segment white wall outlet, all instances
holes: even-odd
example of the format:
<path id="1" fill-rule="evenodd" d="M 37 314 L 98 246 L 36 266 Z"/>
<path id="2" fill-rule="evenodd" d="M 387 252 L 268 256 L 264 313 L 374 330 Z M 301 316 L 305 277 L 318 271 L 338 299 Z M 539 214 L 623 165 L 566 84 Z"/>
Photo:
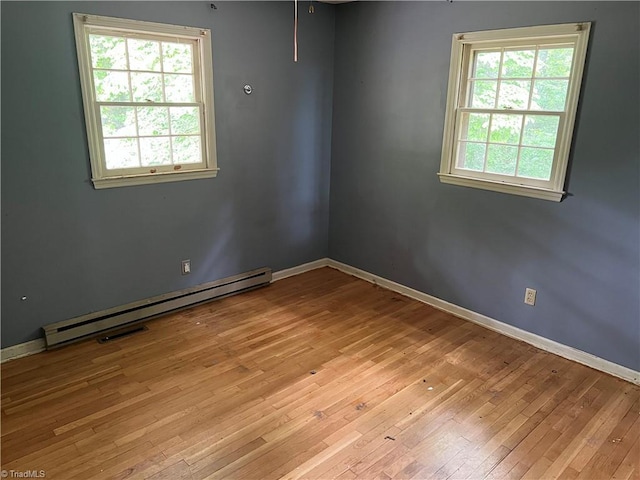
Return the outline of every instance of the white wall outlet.
<path id="1" fill-rule="evenodd" d="M 185 260 L 183 260 L 181 264 L 182 274 L 183 275 L 190 274 L 191 272 L 191 264 L 189 259 Z"/>
<path id="2" fill-rule="evenodd" d="M 537 291 L 535 289 L 527 288 L 526 287 L 525 294 L 524 303 L 532 306 L 535 305 L 536 295 Z"/>

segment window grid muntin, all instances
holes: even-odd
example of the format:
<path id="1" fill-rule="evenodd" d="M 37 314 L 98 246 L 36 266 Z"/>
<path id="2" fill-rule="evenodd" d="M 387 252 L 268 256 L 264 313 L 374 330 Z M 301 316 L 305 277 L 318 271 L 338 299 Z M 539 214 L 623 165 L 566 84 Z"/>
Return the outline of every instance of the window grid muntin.
<path id="1" fill-rule="evenodd" d="M 217 166 L 212 59 L 211 30 L 206 28 L 134 20 L 73 12 L 72 15 L 82 97 L 93 186 L 97 189 L 168 182 L 216 177 L 219 170 Z M 171 172 L 157 172 L 166 174 L 156 176 L 154 171 L 138 171 L 106 172 L 101 131 L 101 120 L 97 114 L 93 84 L 89 34 L 114 35 L 116 31 L 119 36 L 125 36 L 148 38 L 166 37 L 172 42 L 193 42 L 196 47 L 195 65 L 197 92 L 202 94 L 202 115 L 200 121 L 202 136 L 198 148 L 202 147 L 204 161 L 187 169 Z M 124 51 L 119 58 L 123 59 Z"/>
<path id="2" fill-rule="evenodd" d="M 540 43 L 524 42 L 519 45 L 499 46 L 495 47 L 483 46 L 476 48 L 470 45 L 467 54 L 467 60 L 463 74 L 466 79 L 464 89 L 465 94 L 460 96 L 460 106 L 456 115 L 456 160 L 453 165 L 453 169 L 465 172 L 473 172 L 488 176 L 506 176 L 486 171 L 490 144 L 514 146 L 518 148 L 514 176 L 507 176 L 513 180 L 520 178 L 549 184 L 553 179 L 557 153 L 558 140 L 561 133 L 563 118 L 568 107 L 567 102 L 571 85 L 571 77 L 575 60 L 575 43 L 564 40 L 556 42 L 546 40 Z M 553 162 L 549 178 L 545 180 L 518 175 L 521 157 L 523 148 L 534 148 L 544 150 L 553 150 L 549 148 L 522 144 L 527 116 L 541 115 L 550 114 L 558 117 L 558 126 L 555 135 Z M 563 80 L 567 82 L 564 98 L 564 109 L 560 111 L 555 111 L 531 108 L 534 96 L 534 87 L 537 80 Z M 540 50 L 558 49 L 568 48 L 572 50 L 571 62 L 568 68 L 570 77 L 554 77 L 536 76 Z M 489 142 L 493 124 L 494 114 L 513 115 L 522 115 L 518 144 Z M 499 108 L 500 94 L 503 80 L 510 81 L 529 81 L 527 109 Z M 503 71 L 505 51 L 535 50 L 530 77 L 503 77 Z M 468 123 L 462 122 L 463 112 L 484 113 L 490 114 L 487 130 L 487 142 L 482 142 L 464 140 L 463 137 L 468 128 Z M 480 107 L 471 107 L 474 93 L 474 86 L 476 81 L 496 81 L 495 97 L 493 100 L 494 108 Z M 465 159 L 461 154 L 463 142 L 468 143 L 485 143 L 482 172 L 467 169 L 463 167 Z M 476 74 L 478 67 L 477 63 L 478 53 L 500 52 L 500 58 L 497 71 L 498 77 L 478 77 Z"/>
<path id="3" fill-rule="evenodd" d="M 104 168 L 110 172 L 129 172 L 140 169 L 146 172 L 151 168 L 156 169 L 171 170 L 175 165 L 186 166 L 196 166 L 204 163 L 205 148 L 204 139 L 203 118 L 204 114 L 202 104 L 195 103 L 163 104 L 136 102 L 117 102 L 113 103 L 109 102 L 96 102 L 96 117 L 99 124 L 99 130 L 102 141 L 101 143 L 102 153 L 104 160 Z M 174 134 L 171 129 L 171 114 L 167 111 L 167 118 L 169 135 L 141 135 L 139 132 L 138 111 L 137 107 L 142 107 L 146 108 L 151 107 L 165 108 L 178 107 L 191 107 L 198 108 L 198 123 L 199 133 L 193 134 Z M 135 119 L 136 136 L 105 136 L 102 121 L 101 106 L 120 106 L 133 107 Z M 107 161 L 104 141 L 114 139 L 126 139 L 128 138 L 135 139 L 138 153 L 138 167 L 129 167 L 114 169 L 107 168 Z M 159 165 L 151 167 L 146 167 L 142 166 L 142 153 L 139 138 L 157 138 L 160 137 L 170 137 L 170 151 L 171 165 Z M 183 137 L 181 136 L 200 137 L 200 150 L 201 162 L 195 162 L 175 163 L 173 151 L 173 137 Z"/>
<path id="4" fill-rule="evenodd" d="M 517 46 L 502 47 L 484 47 L 470 48 L 468 55 L 468 61 L 470 65 L 467 69 L 466 88 L 465 94 L 461 100 L 461 106 L 471 108 L 471 102 L 473 98 L 473 87 L 477 81 L 496 81 L 496 92 L 494 102 L 494 108 L 499 108 L 500 94 L 503 80 L 512 81 L 530 81 L 528 92 L 527 109 L 531 109 L 535 83 L 541 80 L 567 81 L 567 87 L 564 98 L 564 109 L 566 111 L 572 70 L 575 59 L 575 43 L 563 41 L 558 42 L 547 41 L 539 43 L 532 43 L 528 42 Z M 552 50 L 555 49 L 571 49 L 572 53 L 569 68 L 569 76 L 537 76 L 537 67 L 541 50 Z M 534 59 L 530 77 L 504 77 L 503 71 L 505 52 L 534 50 Z M 498 77 L 479 77 L 475 75 L 477 71 L 477 56 L 481 53 L 491 53 L 500 52 L 500 58 L 498 68 Z"/>
<path id="5" fill-rule="evenodd" d="M 519 137 L 515 168 L 514 172 L 514 176 L 518 177 L 518 168 L 520 160 L 522 149 L 522 144 L 525 127 L 525 123 L 526 115 L 522 115 L 520 130 Z M 537 58 L 537 54 L 534 58 L 534 69 L 535 67 L 535 58 Z M 557 130 L 556 133 L 556 142 L 553 144 L 557 143 Z"/>
<path id="6" fill-rule="evenodd" d="M 201 100 L 202 96 L 200 75 L 201 67 L 198 53 L 198 40 L 189 38 L 182 38 L 161 34 L 151 34 L 122 32 L 115 29 L 91 28 L 87 36 L 89 57 L 89 67 L 91 71 L 92 91 L 97 112 L 98 130 L 101 139 L 100 146 L 104 169 L 112 173 L 130 174 L 139 171 L 148 172 L 150 167 L 156 171 L 168 171 L 175 170 L 175 166 L 191 168 L 197 168 L 205 164 L 206 146 L 204 135 L 204 105 Z M 170 107 L 189 106 L 198 108 L 198 122 L 199 134 L 172 134 L 172 125 L 171 116 L 168 112 L 169 146 L 171 164 L 148 167 L 142 166 L 142 151 L 139 138 L 164 137 L 161 135 L 151 136 L 139 134 L 139 106 Z M 93 54 L 90 41 L 90 35 L 105 36 L 115 38 L 123 38 L 125 42 L 125 48 L 126 70 L 118 68 L 111 69 L 105 68 L 97 68 L 93 66 Z M 101 106 L 124 106 L 133 107 L 134 113 L 136 137 L 116 136 L 105 137 L 103 128 L 101 110 Z M 127 102 L 117 101 L 96 101 L 97 92 L 94 77 L 94 71 L 110 71 L 127 73 L 128 94 L 131 101 Z M 136 139 L 138 167 L 126 167 L 115 169 L 108 169 L 105 147 L 105 139 L 124 139 L 126 138 Z M 128 39 L 141 39 L 159 43 L 160 71 L 131 69 Z M 138 102 L 133 100 L 133 88 L 131 76 L 131 72 L 138 73 L 151 73 L 161 75 L 161 83 L 163 102 Z M 191 66 L 191 73 L 165 71 L 163 43 L 176 43 L 190 46 Z M 175 102 L 167 101 L 165 74 L 188 76 L 192 79 L 192 94 L 195 102 Z M 200 162 L 175 163 L 174 154 L 174 138 L 179 136 L 200 137 Z"/>
<path id="7" fill-rule="evenodd" d="M 493 108 L 497 108 L 498 101 L 500 97 L 501 83 L 501 73 L 503 69 L 504 61 L 504 51 L 503 47 L 500 51 L 501 54 L 498 69 L 498 77 L 496 85 L 496 91 L 494 100 L 494 104 Z M 470 106 L 471 98 L 468 98 L 465 102 L 465 106 Z M 475 63 L 475 55 L 472 54 L 470 58 L 471 62 Z"/>
<path id="8" fill-rule="evenodd" d="M 442 183 L 560 202 L 566 194 L 563 190 L 575 124 L 579 93 L 583 79 L 592 22 L 578 22 L 552 25 L 544 25 L 460 33 L 455 33 L 452 37 L 452 41 L 441 159 L 438 175 Z M 564 115 L 558 129 L 557 142 L 551 180 L 542 185 L 535 181 L 515 182 L 509 179 L 496 179 L 488 175 L 473 176 L 456 168 L 457 156 L 457 140 L 459 133 L 458 110 L 464 106 L 468 85 L 469 54 L 472 48 L 485 50 L 489 48 L 516 47 L 534 43 L 544 44 L 546 49 L 561 48 L 564 44 L 573 47 L 573 60 L 569 70 L 570 80 L 568 84 Z"/>
<path id="9" fill-rule="evenodd" d="M 500 177 L 504 180 L 508 178 L 512 183 L 514 179 L 523 179 L 538 186 L 547 186 L 553 179 L 553 172 L 558 154 L 557 150 L 559 135 L 564 127 L 565 112 L 559 112 L 528 110 L 514 110 L 488 109 L 462 108 L 457 111 L 456 126 L 456 160 L 453 165 L 453 170 L 465 175 L 469 173 L 478 174 L 478 178 L 487 177 Z M 524 134 L 524 123 L 527 116 L 536 117 L 550 116 L 558 118 L 554 147 L 544 147 L 522 143 Z M 549 179 L 544 179 L 519 175 L 517 174 L 523 147 L 554 152 Z M 498 174 L 486 171 L 489 145 L 504 145 L 518 148 L 517 161 L 513 175 Z M 522 115 L 522 123 L 519 135 L 520 139 L 518 144 L 508 143 L 490 142 L 491 131 L 494 115 Z M 489 123 L 487 128 L 486 141 L 468 140 L 462 138 L 465 131 L 463 118 L 468 114 L 479 114 L 489 114 Z M 463 143 L 481 144 L 485 145 L 482 171 L 468 169 L 463 167 L 465 159 L 460 153 Z"/>

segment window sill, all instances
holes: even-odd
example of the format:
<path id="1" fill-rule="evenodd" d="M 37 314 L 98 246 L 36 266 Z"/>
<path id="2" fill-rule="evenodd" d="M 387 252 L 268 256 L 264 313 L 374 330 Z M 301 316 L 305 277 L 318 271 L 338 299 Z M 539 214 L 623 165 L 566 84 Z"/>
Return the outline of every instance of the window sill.
<path id="1" fill-rule="evenodd" d="M 456 175 L 449 174 L 437 173 L 442 183 L 450 184 L 499 192 L 559 202 L 561 201 L 566 192 L 522 185 L 520 184 L 512 184 L 488 180 L 484 180 Z"/>
<path id="2" fill-rule="evenodd" d="M 199 170 L 195 170 L 176 173 L 176 172 L 135 175 L 113 177 L 93 178 L 92 181 L 95 189 L 103 189 L 107 188 L 162 183 L 216 177 L 219 169 L 215 169 Z"/>

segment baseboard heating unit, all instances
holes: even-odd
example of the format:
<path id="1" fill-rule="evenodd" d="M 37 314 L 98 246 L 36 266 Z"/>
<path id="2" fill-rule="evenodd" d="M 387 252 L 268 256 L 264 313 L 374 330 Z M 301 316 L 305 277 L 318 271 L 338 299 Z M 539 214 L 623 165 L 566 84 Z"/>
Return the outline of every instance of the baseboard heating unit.
<path id="1" fill-rule="evenodd" d="M 153 318 L 173 311 L 234 294 L 243 292 L 267 285 L 271 282 L 272 272 L 270 268 L 262 268 L 220 280 L 200 285 L 183 290 L 165 294 L 113 308 L 50 324 L 43 327 L 47 349 L 58 347 L 73 342 L 116 328 Z"/>

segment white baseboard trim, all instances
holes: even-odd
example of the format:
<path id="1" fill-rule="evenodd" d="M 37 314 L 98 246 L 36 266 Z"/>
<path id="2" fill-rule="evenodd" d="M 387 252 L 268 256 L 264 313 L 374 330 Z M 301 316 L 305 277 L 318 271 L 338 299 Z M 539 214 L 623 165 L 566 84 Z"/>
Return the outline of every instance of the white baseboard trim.
<path id="1" fill-rule="evenodd" d="M 307 272 L 316 269 L 328 266 L 348 274 L 429 305 L 512 338 L 523 341 L 536 347 L 617 377 L 635 384 L 640 385 L 640 372 L 617 364 L 588 353 L 512 326 L 478 313 L 376 275 L 328 258 L 324 258 L 277 272 L 272 273 L 272 282 Z M 5 348 L 0 351 L 0 363 L 41 352 L 45 350 L 45 344 L 44 339 L 37 339 L 28 342 Z"/>
<path id="2" fill-rule="evenodd" d="M 0 351 L 0 364 L 10 360 L 27 356 L 44 351 L 45 349 L 45 344 L 44 339 L 38 339 L 5 348 Z"/>
<path id="3" fill-rule="evenodd" d="M 288 269 L 277 271 L 272 274 L 272 282 L 280 280 L 316 269 L 328 266 L 330 261 L 328 258 L 324 258 L 317 260 L 294 267 Z"/>
<path id="4" fill-rule="evenodd" d="M 429 305 L 512 338 L 523 341 L 536 347 L 603 372 L 607 373 L 635 384 L 640 385 L 640 372 L 601 358 L 591 354 L 504 323 L 494 319 L 400 284 L 343 263 L 329 259 L 328 266 L 343 272 L 370 282 L 376 285 L 401 294 Z"/>

